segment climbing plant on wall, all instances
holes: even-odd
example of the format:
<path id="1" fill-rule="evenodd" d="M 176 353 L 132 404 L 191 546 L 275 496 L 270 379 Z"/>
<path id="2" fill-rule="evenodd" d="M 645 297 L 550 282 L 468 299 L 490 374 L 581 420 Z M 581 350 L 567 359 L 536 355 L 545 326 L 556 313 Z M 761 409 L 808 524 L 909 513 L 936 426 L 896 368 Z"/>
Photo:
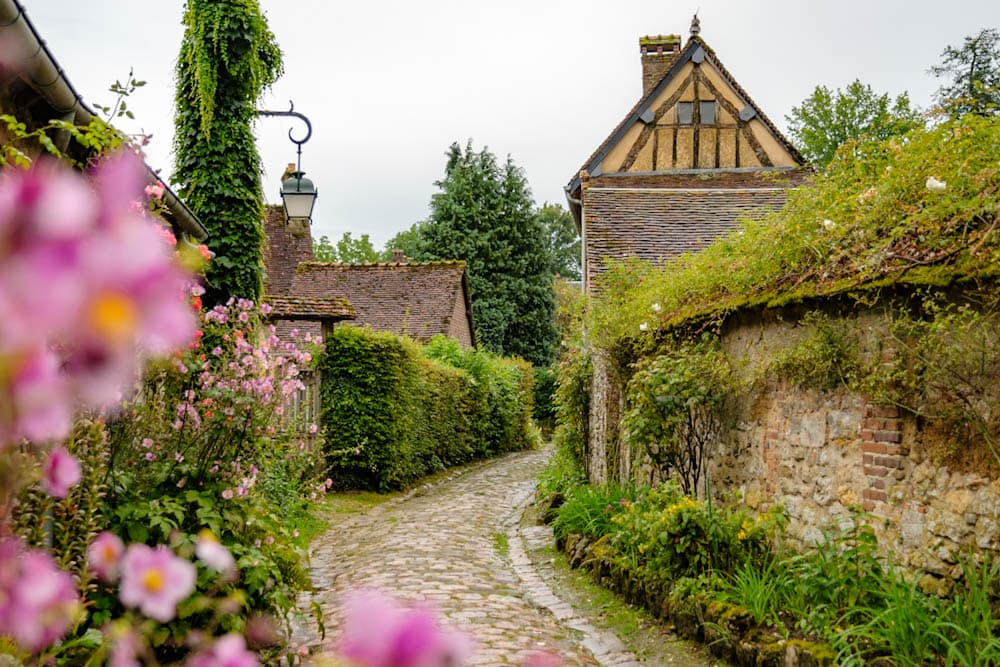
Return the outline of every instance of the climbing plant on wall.
<path id="1" fill-rule="evenodd" d="M 206 300 L 213 304 L 235 296 L 257 300 L 262 292 L 263 248 L 261 166 L 251 127 L 260 94 L 281 74 L 281 52 L 256 0 L 187 0 L 183 21 L 185 32 L 178 58 L 175 123 L 176 172 L 173 179 L 184 199 L 209 231 L 209 247 L 217 254 L 206 277 Z"/>

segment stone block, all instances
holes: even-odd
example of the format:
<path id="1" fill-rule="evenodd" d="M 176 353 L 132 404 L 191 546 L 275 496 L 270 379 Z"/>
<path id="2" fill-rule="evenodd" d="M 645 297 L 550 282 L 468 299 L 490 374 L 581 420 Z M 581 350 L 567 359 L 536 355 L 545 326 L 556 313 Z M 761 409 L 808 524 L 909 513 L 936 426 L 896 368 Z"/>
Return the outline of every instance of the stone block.
<path id="1" fill-rule="evenodd" d="M 995 519 L 987 517 L 980 517 L 975 528 L 975 543 L 978 548 L 986 550 L 996 550 L 1000 549 L 1000 527 Z"/>
<path id="2" fill-rule="evenodd" d="M 826 419 L 827 427 L 827 435 L 830 440 L 850 439 L 857 438 L 859 431 L 859 427 L 858 414 L 852 411 L 840 410 L 832 410 L 827 413 Z"/>
<path id="3" fill-rule="evenodd" d="M 808 415 L 804 415 L 801 421 L 800 428 L 801 443 L 804 447 L 815 448 L 823 447 L 826 442 L 826 421 L 817 414 L 813 413 Z"/>

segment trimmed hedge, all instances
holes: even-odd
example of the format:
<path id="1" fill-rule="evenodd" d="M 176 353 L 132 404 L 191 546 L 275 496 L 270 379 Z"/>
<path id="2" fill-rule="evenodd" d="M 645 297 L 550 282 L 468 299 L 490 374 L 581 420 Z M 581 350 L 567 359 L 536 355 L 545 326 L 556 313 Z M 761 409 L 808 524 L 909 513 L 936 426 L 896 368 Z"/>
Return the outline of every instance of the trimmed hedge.
<path id="1" fill-rule="evenodd" d="M 322 420 L 326 433 L 326 459 L 336 488 L 363 488 L 384 491 L 402 488 L 425 475 L 458 464 L 528 447 L 534 377 L 530 364 L 518 359 L 499 358 L 483 351 L 462 350 L 454 340 L 438 338 L 425 348 L 407 338 L 356 327 L 337 327 L 327 338 L 324 353 L 320 361 Z"/>

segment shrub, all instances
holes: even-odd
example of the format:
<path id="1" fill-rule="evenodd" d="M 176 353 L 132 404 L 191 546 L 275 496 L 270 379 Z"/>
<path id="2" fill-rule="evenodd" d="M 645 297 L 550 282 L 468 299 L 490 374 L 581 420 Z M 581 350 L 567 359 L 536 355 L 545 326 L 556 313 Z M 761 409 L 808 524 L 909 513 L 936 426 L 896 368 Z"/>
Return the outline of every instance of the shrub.
<path id="1" fill-rule="evenodd" d="M 859 372 L 858 343 L 846 320 L 836 320 L 820 312 L 810 312 L 803 318 L 802 325 L 813 328 L 811 333 L 796 345 L 776 356 L 768 366 L 768 373 L 791 380 L 803 387 L 821 390 L 831 390 L 841 386 L 856 387 Z"/>
<path id="2" fill-rule="evenodd" d="M 555 390 L 553 400 L 557 422 L 552 438 L 558 450 L 567 452 L 578 464 L 580 468 L 585 470 L 584 459 L 588 437 L 591 386 L 593 371 L 591 356 L 587 351 L 575 347 L 564 353 L 559 361 Z"/>
<path id="3" fill-rule="evenodd" d="M 680 345 L 665 355 L 642 362 L 627 386 L 628 409 L 621 424 L 627 440 L 662 477 L 674 475 L 687 495 L 697 495 L 711 444 L 718 441 L 722 428 L 725 403 L 732 393 L 732 376 L 727 359 L 718 349 L 715 340 L 705 339 L 697 343 Z"/>
<path id="4" fill-rule="evenodd" d="M 677 484 L 668 482 L 640 496 L 635 503 L 628 504 L 613 521 L 618 528 L 610 540 L 620 562 L 631 570 L 646 569 L 649 574 L 663 582 L 682 577 L 694 577 L 704 573 L 730 574 L 748 561 L 761 562 L 769 550 L 769 537 L 781 515 L 773 513 L 754 518 L 744 512 L 712 507 L 710 503 L 697 500 L 683 494 Z"/>
<path id="5" fill-rule="evenodd" d="M 296 595 L 311 586 L 302 551 L 296 547 L 290 520 L 304 511 L 321 488 L 316 448 L 307 435 L 308 428 L 283 415 L 286 398 L 303 388 L 299 371 L 311 363 L 311 354 L 290 343 L 282 343 L 260 321 L 260 313 L 251 302 L 242 300 L 227 307 L 218 307 L 204 314 L 202 341 L 212 341 L 210 350 L 197 343 L 170 361 L 149 367 L 139 391 L 106 423 L 109 460 L 106 476 L 107 490 L 102 509 L 106 527 L 126 541 L 170 545 L 176 549 L 191 551 L 200 531 L 207 529 L 236 557 L 238 577 L 224 586 L 226 593 L 242 589 L 238 610 L 222 619 L 223 630 L 238 629 L 249 614 L 262 612 L 285 617 L 296 608 Z M 111 589 L 101 588 L 92 596 L 94 622 L 99 624 L 117 612 L 119 605 Z M 199 570 L 199 593 L 217 585 L 208 571 Z M 192 617 L 172 622 L 176 626 L 195 627 L 204 619 L 192 611 Z M 174 640 L 163 636 L 164 647 Z"/>
<path id="6" fill-rule="evenodd" d="M 556 413 L 553 399 L 556 386 L 557 368 L 553 365 L 535 369 L 534 418 L 548 433 L 554 426 Z"/>
<path id="7" fill-rule="evenodd" d="M 321 362 L 323 421 L 327 434 L 326 458 L 334 484 L 342 488 L 368 488 L 383 491 L 404 487 L 426 474 L 471 460 L 525 448 L 529 443 L 533 377 L 530 366 L 523 361 L 500 358 L 482 351 L 462 349 L 455 340 L 439 337 L 424 349 L 410 339 L 355 327 L 339 327 L 328 337 Z"/>

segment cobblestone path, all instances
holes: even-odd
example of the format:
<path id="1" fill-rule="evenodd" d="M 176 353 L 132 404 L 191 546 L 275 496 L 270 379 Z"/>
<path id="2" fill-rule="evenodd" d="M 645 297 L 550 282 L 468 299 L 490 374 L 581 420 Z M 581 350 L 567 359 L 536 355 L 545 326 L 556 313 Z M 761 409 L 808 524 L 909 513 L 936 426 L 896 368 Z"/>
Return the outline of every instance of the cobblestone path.
<path id="1" fill-rule="evenodd" d="M 533 492 L 535 477 L 548 456 L 547 450 L 519 453 L 465 469 L 449 479 L 340 522 L 312 543 L 312 577 L 317 589 L 313 596 L 326 613 L 327 640 L 297 633 L 297 642 L 331 647 L 337 636 L 337 612 L 342 592 L 359 588 L 377 589 L 406 600 L 427 602 L 437 609 L 445 623 L 467 631 L 476 639 L 477 649 L 473 665 L 515 665 L 532 652 L 547 650 L 563 655 L 567 665 L 636 665 L 635 658 L 612 636 L 600 633 L 556 597 L 530 563 L 517 522 Z M 540 539 L 535 531 L 528 540 Z"/>
<path id="2" fill-rule="evenodd" d="M 511 454 L 503 458 L 463 468 L 442 481 L 345 519 L 337 518 L 329 531 L 313 540 L 311 575 L 316 589 L 312 597 L 323 609 L 327 630 L 326 640 L 299 627 L 293 643 L 331 651 L 338 634 L 338 614 L 342 593 L 361 588 L 379 590 L 405 600 L 427 602 L 437 610 L 445 624 L 467 631 L 477 643 L 473 665 L 517 665 L 532 652 L 547 651 L 562 655 L 566 666 L 632 667 L 641 664 L 612 633 L 599 630 L 551 590 L 552 568 L 549 562 L 532 563 L 529 553 L 537 555 L 552 538 L 548 527 L 520 527 L 519 520 L 532 497 L 536 478 L 551 452 L 544 450 Z M 653 662 L 681 667 L 712 664 L 680 647 L 667 646 Z"/>

